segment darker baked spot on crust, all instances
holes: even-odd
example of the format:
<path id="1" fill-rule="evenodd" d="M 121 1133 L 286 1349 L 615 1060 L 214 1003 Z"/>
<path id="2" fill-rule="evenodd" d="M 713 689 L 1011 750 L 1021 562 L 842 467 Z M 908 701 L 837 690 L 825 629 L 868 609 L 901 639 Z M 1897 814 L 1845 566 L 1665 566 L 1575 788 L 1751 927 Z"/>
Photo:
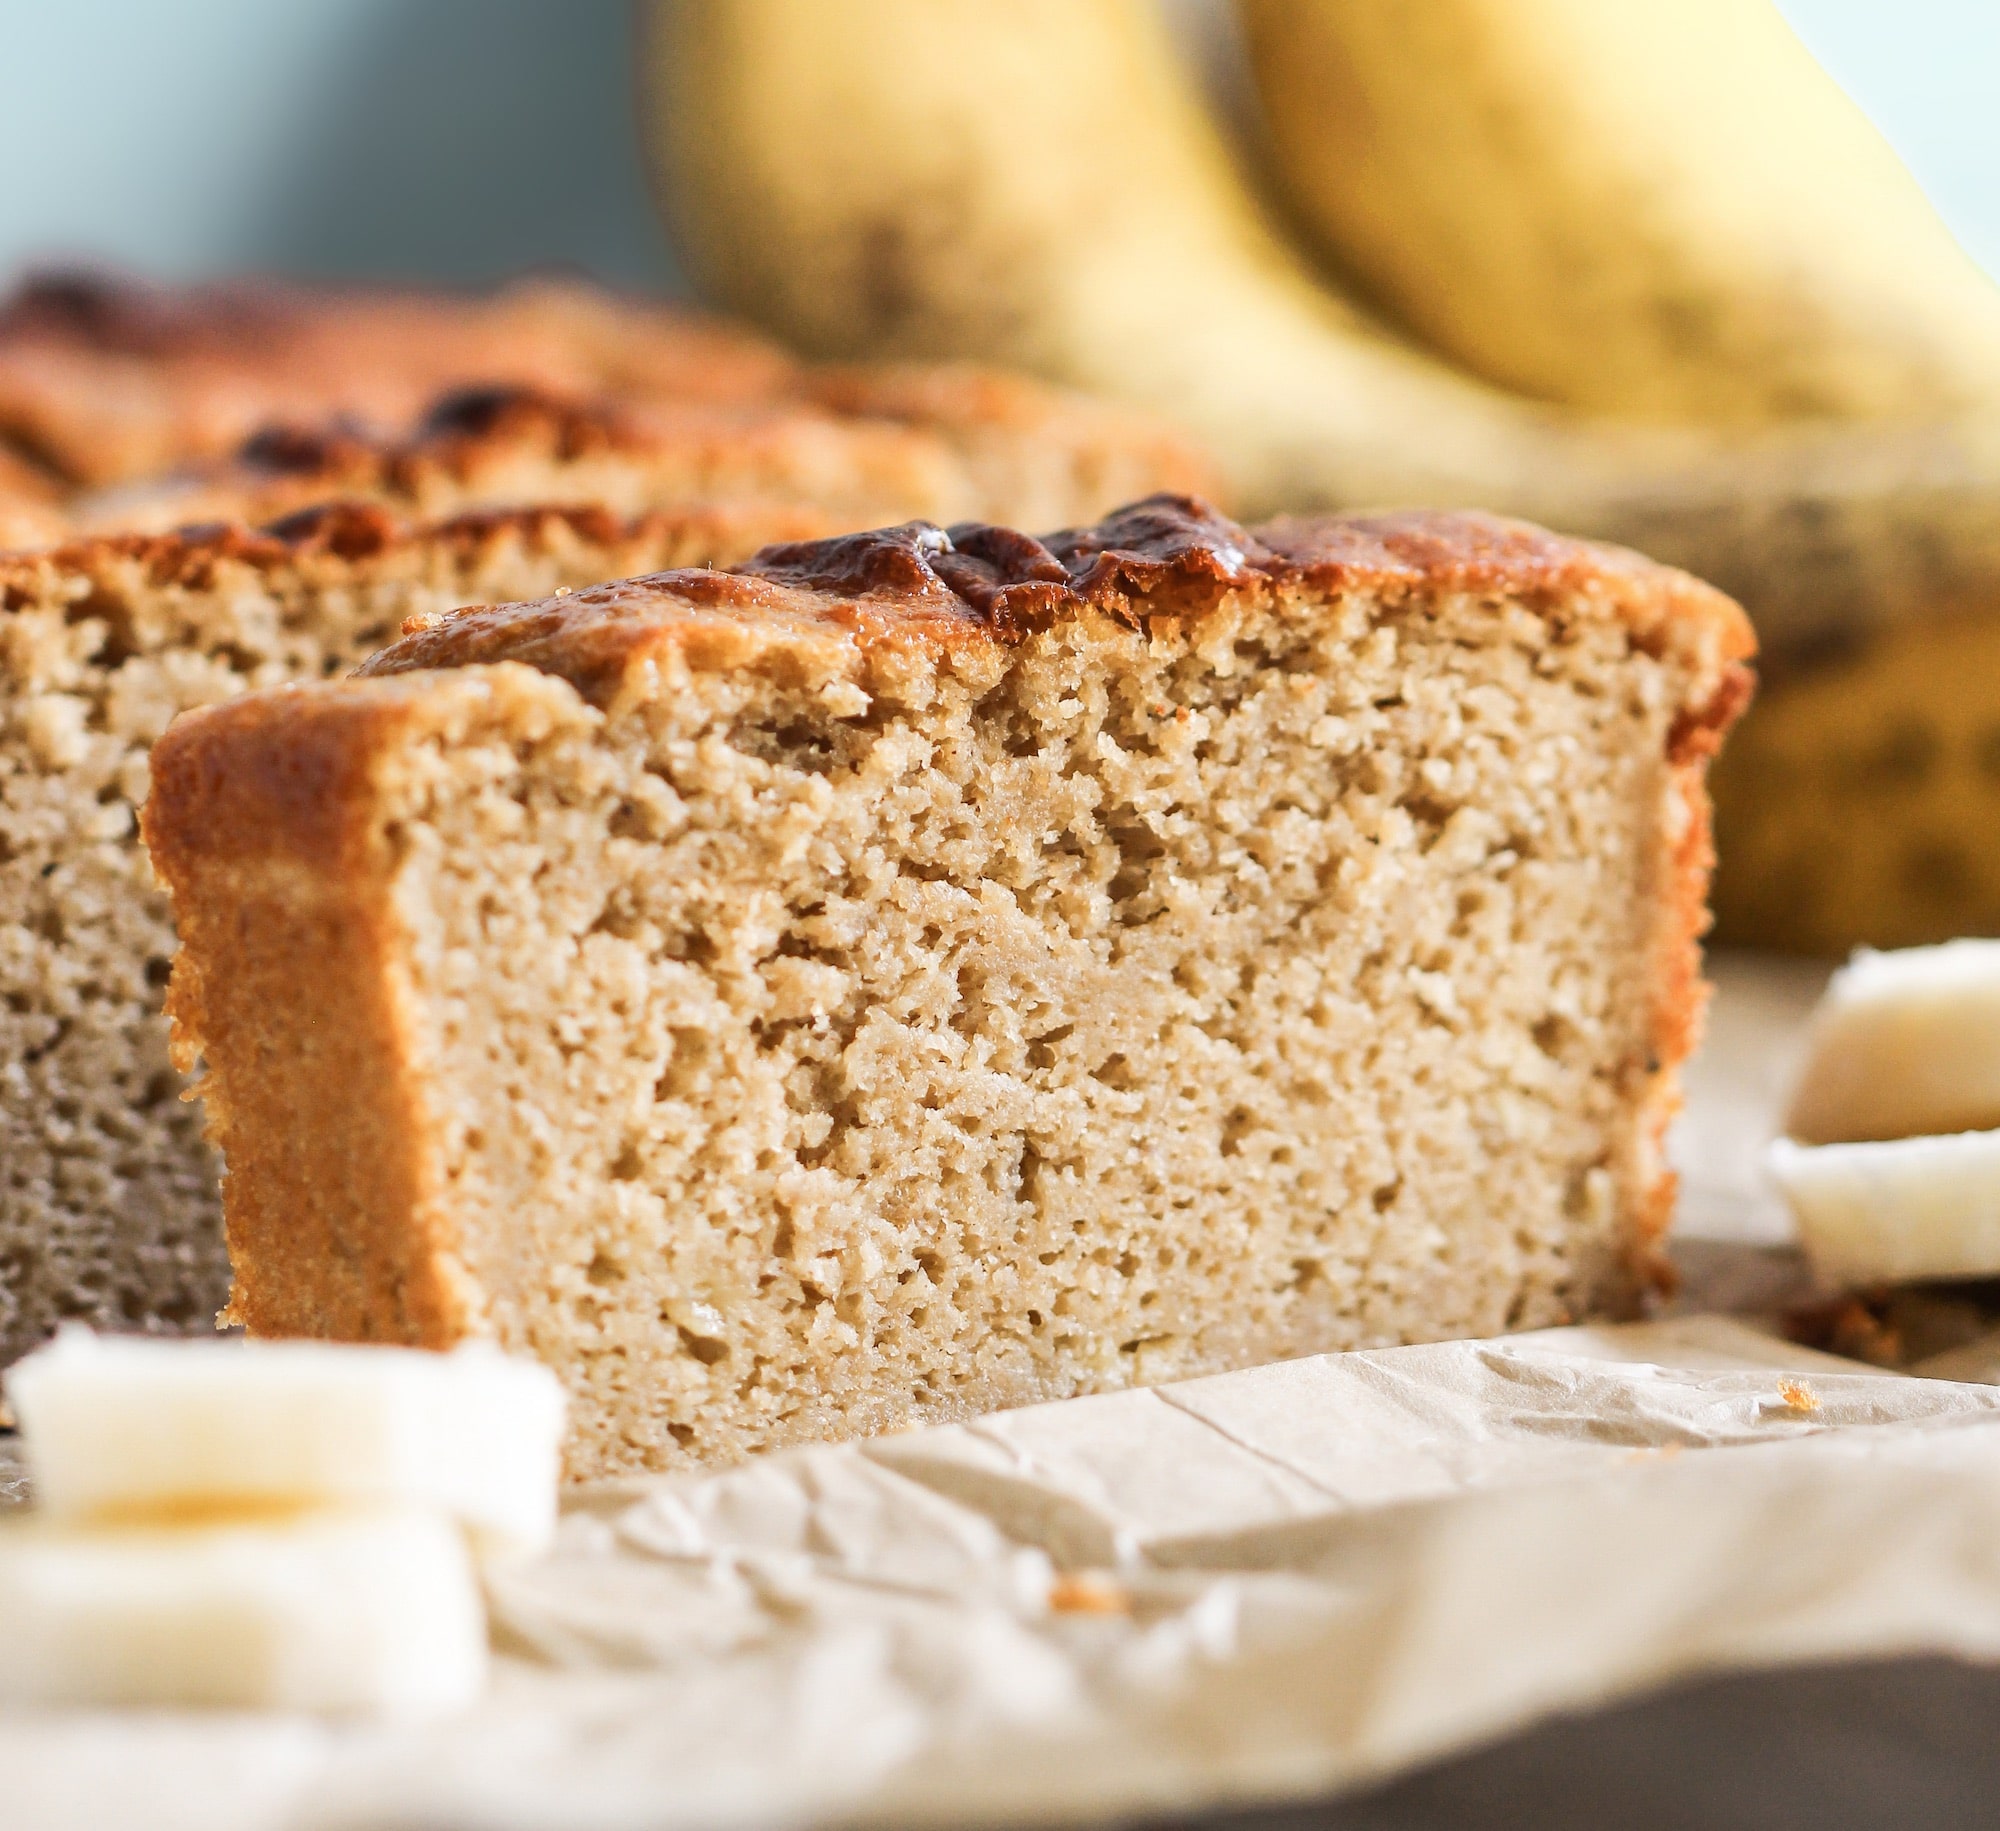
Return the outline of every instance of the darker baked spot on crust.
<path id="1" fill-rule="evenodd" d="M 532 442 L 544 446 L 561 459 L 573 459 L 589 451 L 632 443 L 639 436 L 631 417 L 609 402 L 568 399 L 547 389 L 516 384 L 470 387 L 450 390 L 433 401 L 412 438 L 397 447 L 378 446 L 380 461 L 391 467 L 421 462 L 428 452 L 443 461 L 462 463 L 484 445 Z M 681 410 L 697 411 L 692 403 Z M 727 412 L 711 406 L 709 412 Z"/>
<path id="2" fill-rule="evenodd" d="M 943 529 L 925 521 L 763 550 L 739 570 L 815 596 L 845 600 L 894 599 L 909 607 L 969 612 L 1000 634 L 1017 634 L 1063 612 L 1090 606 L 1130 622 L 1130 601 L 1169 585 L 1228 584 L 1246 577 L 1256 561 L 1277 560 L 1253 535 L 1196 498 L 1161 493 L 1124 508 L 1092 526 L 1063 530 L 1040 539 L 1010 528 L 965 522 Z"/>
<path id="3" fill-rule="evenodd" d="M 1025 612 L 1088 604 L 1116 612 L 1126 597 L 1145 593 L 1167 582 L 1231 581 L 1243 575 L 1250 556 L 1275 559 L 1251 534 L 1194 497 L 1160 494 L 1123 508 L 1094 526 L 1062 530 L 1043 539 L 991 524 L 961 523 L 944 530 L 927 521 L 763 550 L 738 569 L 802 591 L 837 598 L 895 597 L 933 604 L 947 597 L 1000 628 L 1019 621 Z"/>
<path id="4" fill-rule="evenodd" d="M 273 539 L 291 545 L 320 547 L 350 561 L 380 554 L 393 543 L 400 529 L 395 517 L 382 507 L 355 503 L 334 503 L 306 509 L 268 524 L 264 532 Z"/>
<path id="5" fill-rule="evenodd" d="M 284 326 L 287 296 L 280 288 L 238 282 L 176 292 L 87 268 L 57 268 L 30 275 L 0 305 L 0 338 L 56 341 L 122 355 L 158 357 L 197 352 L 228 352 L 245 342 L 269 343 Z"/>
<path id="6" fill-rule="evenodd" d="M 488 436 L 505 423 L 509 416 L 536 405 L 539 397 L 533 391 L 517 386 L 481 386 L 451 390 L 434 402 L 419 425 L 418 437 Z"/>
<path id="7" fill-rule="evenodd" d="M 281 424 L 264 427 L 246 439 L 238 451 L 236 460 L 249 470 L 276 476 L 314 475 L 341 464 L 348 448 L 338 429 L 312 428 Z"/>
<path id="8" fill-rule="evenodd" d="M 1169 583 L 1236 584 L 1252 571 L 1281 572 L 1280 557 L 1253 534 L 1197 498 L 1162 493 L 1127 506 L 1092 527 L 1062 531 L 1047 538 L 1049 550 L 1061 561 L 1077 596 L 1106 608 L 1124 597 L 1143 596 Z"/>
<path id="9" fill-rule="evenodd" d="M 932 564 L 936 555 L 950 550 L 950 537 L 934 524 L 917 521 L 818 541 L 779 544 L 759 551 L 741 570 L 801 590 L 843 598 L 890 597 L 933 601 L 957 597 Z"/>

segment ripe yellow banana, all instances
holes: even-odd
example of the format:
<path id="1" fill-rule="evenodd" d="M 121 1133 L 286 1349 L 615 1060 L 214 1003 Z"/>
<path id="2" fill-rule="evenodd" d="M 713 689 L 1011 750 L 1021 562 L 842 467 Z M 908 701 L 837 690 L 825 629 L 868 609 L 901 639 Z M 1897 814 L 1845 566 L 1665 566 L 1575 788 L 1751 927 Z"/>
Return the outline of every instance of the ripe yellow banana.
<path id="1" fill-rule="evenodd" d="M 819 354 L 968 356 L 1010 363 L 1175 416 L 1223 459 L 1241 512 L 1396 505 L 1481 506 L 1628 543 L 1708 577 L 1746 602 L 1803 729 L 1823 730 L 1804 657 L 1922 631 L 1974 630 L 2000 599 L 2000 412 L 1892 427 L 1836 421 L 1761 428 L 1646 426 L 1538 402 L 1477 380 L 1400 340 L 1322 282 L 1255 196 L 1202 107 L 1150 0 L 653 0 L 643 18 L 649 150 L 688 267 L 709 294 Z M 1778 876 L 1725 856 L 1720 902 L 1763 942 L 1831 945 L 1929 934 L 1988 891 L 1976 875 L 1954 902 L 1905 907 L 1901 882 L 1846 872 L 1840 847 L 1814 849 L 1811 872 Z M 1735 789 L 1726 758 L 1717 782 L 1720 832 L 1756 830 L 1784 782 Z M 1840 734 L 1813 737 L 1815 759 L 1838 757 Z"/>
<path id="2" fill-rule="evenodd" d="M 1528 394 L 1616 414 L 1749 424 L 1812 415 L 1920 418 L 2000 408 L 2000 290 L 1966 257 L 1887 144 L 1802 46 L 1769 0 L 1422 0 L 1239 0 L 1279 181 L 1296 213 L 1342 272 L 1355 277 L 1398 320 L 1476 373 Z"/>

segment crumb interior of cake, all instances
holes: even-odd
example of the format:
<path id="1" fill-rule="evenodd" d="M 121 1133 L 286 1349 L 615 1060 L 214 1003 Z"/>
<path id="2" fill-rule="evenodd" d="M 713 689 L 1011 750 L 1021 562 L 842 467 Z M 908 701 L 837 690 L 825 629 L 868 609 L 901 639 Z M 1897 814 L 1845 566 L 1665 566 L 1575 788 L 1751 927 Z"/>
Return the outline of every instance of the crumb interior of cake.
<path id="1" fill-rule="evenodd" d="M 1658 931 L 1678 801 L 1665 753 L 1683 682 L 1606 617 L 1557 621 L 1505 601 L 1386 605 L 1361 597 L 1271 610 L 1242 604 L 1144 638 L 1091 613 L 1008 645 L 849 647 L 775 641 L 758 665 L 680 676 L 595 724 L 430 740 L 406 755 L 390 810 L 413 1008 L 420 1010 L 458 1246 L 502 1337 L 556 1365 L 580 1400 L 574 1468 L 657 1467 L 1306 1352 L 1553 1323 L 1630 1291 L 1620 1249 L 1658 1171 L 1646 1129 Z"/>

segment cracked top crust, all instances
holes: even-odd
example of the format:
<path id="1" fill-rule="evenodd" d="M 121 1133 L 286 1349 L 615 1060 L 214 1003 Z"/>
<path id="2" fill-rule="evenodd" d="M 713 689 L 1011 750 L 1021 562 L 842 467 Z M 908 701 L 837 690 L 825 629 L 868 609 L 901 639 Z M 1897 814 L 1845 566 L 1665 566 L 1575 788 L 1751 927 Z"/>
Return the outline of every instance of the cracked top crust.
<path id="1" fill-rule="evenodd" d="M 1502 594 L 1555 619 L 1595 611 L 1622 620 L 1641 649 L 1681 656 L 1698 676 L 1719 678 L 1715 704 L 1692 712 L 1702 730 L 1725 728 L 1746 699 L 1754 639 L 1747 617 L 1733 601 L 1692 577 L 1622 549 L 1563 538 L 1528 524 L 1481 514 L 1425 512 L 1372 516 L 1284 517 L 1247 530 L 1195 498 L 1157 494 L 1093 524 L 1040 537 L 985 524 L 903 526 L 765 548 L 737 568 L 664 572 L 538 603 L 471 608 L 408 632 L 357 670 L 368 677 L 513 660 L 562 677 L 600 704 L 642 651 L 718 621 L 817 628 L 866 645 L 913 635 L 948 642 L 1012 640 L 1050 622 L 1092 610 L 1139 629 L 1156 618 L 1197 616 L 1232 594 L 1306 586 L 1323 592 Z"/>

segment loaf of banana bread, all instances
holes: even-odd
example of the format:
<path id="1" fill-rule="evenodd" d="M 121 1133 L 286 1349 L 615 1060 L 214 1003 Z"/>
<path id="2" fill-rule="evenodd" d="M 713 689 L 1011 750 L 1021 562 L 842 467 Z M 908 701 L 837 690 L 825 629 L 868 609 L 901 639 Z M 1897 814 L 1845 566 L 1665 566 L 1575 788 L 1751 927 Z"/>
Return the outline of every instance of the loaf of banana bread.
<path id="1" fill-rule="evenodd" d="M 554 600 L 451 614 L 372 658 L 354 679 L 268 691 L 181 717 L 157 747 L 144 831 L 181 929 L 169 1008 L 223 1155 L 235 1318 L 257 1333 L 445 1344 L 480 1334 L 543 1357 L 573 1395 L 572 1474 L 671 1466 L 1305 1352 L 1545 1324 L 1635 1302 L 1672 1201 L 1661 1141 L 1702 1006 L 1697 947 L 1709 860 L 1703 767 L 1748 692 L 1749 627 L 1728 599 L 1638 557 L 1475 516 L 1286 520 L 1250 530 L 1164 497 L 1059 536 L 921 525 L 767 550 L 735 571 L 671 571 Z"/>

